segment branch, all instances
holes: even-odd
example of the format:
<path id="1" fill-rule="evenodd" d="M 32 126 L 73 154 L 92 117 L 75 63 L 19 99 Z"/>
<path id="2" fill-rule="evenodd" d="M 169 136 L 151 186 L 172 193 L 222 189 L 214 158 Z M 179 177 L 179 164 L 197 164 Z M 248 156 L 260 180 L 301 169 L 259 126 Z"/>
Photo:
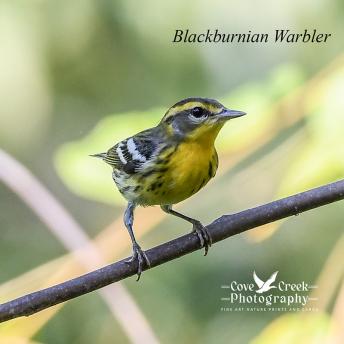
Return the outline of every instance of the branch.
<path id="1" fill-rule="evenodd" d="M 214 243 L 248 230 L 293 215 L 337 201 L 344 199 L 344 179 L 336 182 L 266 204 L 234 214 L 222 216 L 206 227 L 212 237 Z M 136 274 L 137 268 L 137 262 L 129 264 L 122 260 L 81 276 L 65 282 L 18 298 L 0 305 L 0 322 L 23 316 L 28 316 L 52 306 L 98 289 Z M 153 267 L 200 249 L 199 241 L 196 235 L 191 233 L 145 251 Z"/>
<path id="2" fill-rule="evenodd" d="M 98 249 L 87 235 L 85 231 L 51 192 L 23 165 L 12 156 L 0 148 L 0 180 L 16 194 L 38 217 L 63 245 L 70 252 L 77 253 L 74 257 L 82 268 L 83 267 L 88 271 L 104 264 L 104 260 Z M 132 296 L 124 285 L 118 283 L 110 286 L 106 289 L 101 289 L 99 292 L 110 311 L 132 343 L 140 343 L 143 341 L 150 343 L 159 343 L 150 325 L 139 307 Z M 138 325 L 134 327 L 130 324 L 133 318 Z M 113 295 L 116 295 L 120 301 L 114 300 Z M 51 277 L 56 279 L 56 274 L 52 273 Z M 87 249 L 80 251 L 82 247 L 87 247 Z M 125 308 L 126 312 L 121 311 Z"/>

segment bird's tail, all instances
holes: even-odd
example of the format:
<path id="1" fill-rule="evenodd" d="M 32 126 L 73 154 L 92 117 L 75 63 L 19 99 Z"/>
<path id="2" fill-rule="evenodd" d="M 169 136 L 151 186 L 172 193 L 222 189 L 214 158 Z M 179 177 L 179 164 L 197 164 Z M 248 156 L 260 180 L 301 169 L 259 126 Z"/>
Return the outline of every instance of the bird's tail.
<path id="1" fill-rule="evenodd" d="M 105 153 L 102 153 L 92 154 L 88 156 L 99 158 L 101 159 L 105 159 L 107 155 L 107 153 L 103 152 Z"/>

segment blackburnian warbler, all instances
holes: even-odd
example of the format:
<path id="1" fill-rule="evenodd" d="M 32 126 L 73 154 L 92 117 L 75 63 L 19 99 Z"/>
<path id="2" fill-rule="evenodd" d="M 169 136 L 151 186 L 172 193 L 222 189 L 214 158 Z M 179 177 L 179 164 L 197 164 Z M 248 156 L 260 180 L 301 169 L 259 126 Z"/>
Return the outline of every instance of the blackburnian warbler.
<path id="1" fill-rule="evenodd" d="M 144 264 L 150 266 L 149 259 L 136 241 L 133 230 L 134 208 L 139 205 L 144 206 L 159 205 L 163 211 L 186 220 L 193 225 L 193 230 L 199 238 L 201 247 L 205 247 L 205 256 L 212 242 L 211 238 L 206 228 L 197 220 L 186 216 L 172 209 L 173 205 L 186 199 L 200 190 L 215 174 L 218 167 L 218 156 L 214 144 L 216 138 L 220 130 L 226 121 L 244 115 L 244 112 L 228 109 L 215 100 L 203 98 L 187 98 L 177 103 L 170 108 L 157 126 L 141 132 L 118 143 L 106 152 L 93 155 L 100 158 L 110 165 L 113 169 L 112 177 L 122 195 L 127 199 L 128 203 L 124 216 L 124 222 L 131 238 L 133 249 L 132 258 L 127 262 L 138 261 L 138 280 Z"/>

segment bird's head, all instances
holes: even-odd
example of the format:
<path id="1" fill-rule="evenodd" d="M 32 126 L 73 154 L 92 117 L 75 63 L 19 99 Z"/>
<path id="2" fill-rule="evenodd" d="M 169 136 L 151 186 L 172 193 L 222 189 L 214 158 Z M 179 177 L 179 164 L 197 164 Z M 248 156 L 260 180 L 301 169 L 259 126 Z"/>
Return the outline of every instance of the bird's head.
<path id="1" fill-rule="evenodd" d="M 172 135 L 185 139 L 196 140 L 198 141 L 205 140 L 209 142 L 214 141 L 219 131 L 225 123 L 228 120 L 245 115 L 244 111 L 230 110 L 217 101 L 212 99 L 204 98 L 188 98 L 178 102 L 169 109 L 161 120 L 160 124 L 167 128 L 168 132 Z"/>

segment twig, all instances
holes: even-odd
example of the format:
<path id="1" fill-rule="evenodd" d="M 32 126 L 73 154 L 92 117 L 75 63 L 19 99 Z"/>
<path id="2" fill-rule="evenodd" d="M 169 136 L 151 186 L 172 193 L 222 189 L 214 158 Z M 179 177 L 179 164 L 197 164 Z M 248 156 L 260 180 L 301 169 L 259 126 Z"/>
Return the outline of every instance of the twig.
<path id="1" fill-rule="evenodd" d="M 207 226 L 214 243 L 253 228 L 290 216 L 337 201 L 344 199 L 344 179 L 336 182 L 329 184 L 273 202 L 234 214 L 222 216 Z M 63 283 L 26 295 L 0 305 L 0 323 L 17 317 L 30 315 L 52 306 L 90 292 L 126 278 L 135 274 L 137 270 L 137 263 L 129 264 L 122 260 Z M 197 236 L 190 233 L 146 251 L 152 267 L 154 267 L 200 249 Z"/>
<path id="2" fill-rule="evenodd" d="M 13 157 L 6 152 L 0 149 L 0 180 L 17 194 L 40 219 L 46 226 L 59 240 L 69 251 L 73 252 L 79 263 L 88 270 L 105 264 L 99 251 L 89 238 L 84 230 L 64 207 L 44 185 L 23 165 Z M 111 312 L 118 321 L 131 343 L 159 343 L 148 321 L 137 304 L 134 299 L 124 285 L 119 283 L 110 286 L 99 291 L 103 299 L 108 306 Z M 87 250 L 77 250 L 85 246 Z M 124 307 L 127 312 L 122 312 Z M 116 295 L 117 299 L 112 297 Z"/>

